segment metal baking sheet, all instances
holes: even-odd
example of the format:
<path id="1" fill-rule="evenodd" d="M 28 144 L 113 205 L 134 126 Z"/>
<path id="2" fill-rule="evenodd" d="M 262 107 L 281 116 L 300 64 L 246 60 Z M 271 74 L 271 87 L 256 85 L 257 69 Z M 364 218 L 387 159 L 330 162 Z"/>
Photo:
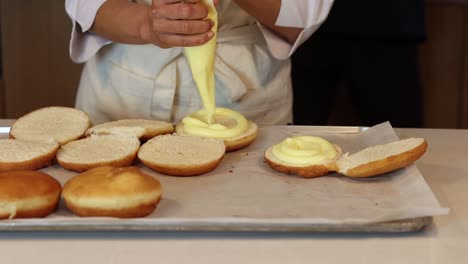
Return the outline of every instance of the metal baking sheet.
<path id="1" fill-rule="evenodd" d="M 199 231 L 231 231 L 280 232 L 414 232 L 422 229 L 433 221 L 431 214 L 387 221 L 360 221 L 352 216 L 339 216 L 331 221 L 324 221 L 323 216 L 314 214 L 314 207 L 310 203 L 321 203 L 307 189 L 313 185 L 315 181 L 327 181 L 327 178 L 315 179 L 305 179 L 276 172 L 263 163 L 263 150 L 274 141 L 281 140 L 271 136 L 271 131 L 282 130 L 292 135 L 305 132 L 325 137 L 355 135 L 366 129 L 359 127 L 297 127 L 290 126 L 261 128 L 257 139 L 250 147 L 226 155 L 218 168 L 207 174 L 195 177 L 174 177 L 162 175 L 152 171 L 139 164 L 135 164 L 161 181 L 163 188 L 163 197 L 154 213 L 147 217 L 134 219 L 98 218 L 81 218 L 73 215 L 61 202 L 57 211 L 46 218 L 0 220 L 0 231 L 51 230 L 75 231 L 80 230 L 130 230 Z M 41 170 L 56 178 L 63 184 L 78 173 L 67 171 L 56 164 Z M 353 182 L 346 178 L 331 174 L 330 179 L 352 185 L 361 184 L 364 192 L 369 184 L 379 184 L 378 181 L 363 181 Z M 8 127 L 0 127 L 0 138 L 8 138 Z M 389 190 L 391 196 L 397 193 Z M 336 210 L 341 206 L 335 206 L 332 210 Z M 387 180 L 397 176 L 388 176 Z M 326 191 L 321 194 L 326 196 Z"/>

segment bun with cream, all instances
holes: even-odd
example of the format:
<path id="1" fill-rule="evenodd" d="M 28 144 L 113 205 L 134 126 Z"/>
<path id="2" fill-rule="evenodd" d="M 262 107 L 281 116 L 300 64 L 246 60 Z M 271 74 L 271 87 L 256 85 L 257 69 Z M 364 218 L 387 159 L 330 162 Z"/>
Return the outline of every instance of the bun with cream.
<path id="1" fill-rule="evenodd" d="M 224 141 L 226 147 L 226 151 L 232 151 L 240 149 L 250 145 L 256 138 L 258 131 L 258 126 L 253 122 L 247 119 L 239 113 L 227 108 L 216 108 L 212 123 L 206 122 L 204 111 L 200 110 L 185 118 L 176 125 L 176 133 L 182 135 L 193 135 L 207 138 L 220 139 Z"/>
<path id="2" fill-rule="evenodd" d="M 186 117 L 176 125 L 176 133 L 182 135 L 192 135 L 205 138 L 220 139 L 224 140 L 226 151 L 232 151 L 246 147 L 255 140 L 257 133 L 257 125 L 247 119 L 239 113 L 230 109 L 216 107 L 215 92 L 215 66 L 216 42 L 218 19 L 217 10 L 212 0 L 203 0 L 199 3 L 206 5 L 208 11 L 207 18 L 214 22 L 212 29 L 215 36 L 206 43 L 202 45 L 191 47 L 184 47 L 183 51 L 191 70 L 194 81 L 196 83 L 201 100 L 204 108 Z"/>
<path id="3" fill-rule="evenodd" d="M 222 140 L 208 139 L 194 136 L 170 135 L 163 135 L 152 139 L 143 144 L 138 153 L 139 160 L 146 166 L 160 173 L 177 176 L 192 176 L 206 173 L 216 168 L 224 156 L 225 152 L 225 146 Z"/>
<path id="4" fill-rule="evenodd" d="M 96 216 L 103 216 L 125 218 L 143 217 L 148 215 L 154 211 L 162 195 L 162 188 L 160 182 L 152 176 L 144 173 L 136 167 L 119 167 L 104 166 L 91 169 L 74 177 L 64 185 L 62 195 L 66 205 L 74 214 L 85 217 Z"/>
<path id="5" fill-rule="evenodd" d="M 336 172 L 349 177 L 366 177 L 375 176 L 402 168 L 407 166 L 419 159 L 425 152 L 427 148 L 427 143 L 425 139 L 421 138 L 412 138 L 404 139 L 389 143 L 370 147 L 350 155 L 347 154 L 343 155 L 340 148 L 323 139 L 315 137 L 297 137 L 295 138 L 289 138 L 278 144 L 270 147 L 266 150 L 264 155 L 266 163 L 276 170 L 285 173 L 291 173 L 307 178 L 321 176 L 332 172 Z M 323 142 L 318 145 L 317 141 Z M 314 139 L 308 142 L 308 139 Z"/>
<path id="6" fill-rule="evenodd" d="M 61 187 L 60 183 L 55 179 L 47 174 L 37 171 L 10 171 L 10 172 L 0 172 L 0 219 L 29 218 L 45 217 L 56 210 L 60 197 Z"/>

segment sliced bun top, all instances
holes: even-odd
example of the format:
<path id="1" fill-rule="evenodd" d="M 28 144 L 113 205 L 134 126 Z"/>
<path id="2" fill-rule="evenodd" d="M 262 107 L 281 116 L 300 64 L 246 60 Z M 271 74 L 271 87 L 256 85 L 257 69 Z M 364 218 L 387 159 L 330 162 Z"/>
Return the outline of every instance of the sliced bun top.
<path id="1" fill-rule="evenodd" d="M 61 184 L 56 179 L 45 173 L 38 171 L 12 171 L 10 172 L 0 172 L 0 201 L 9 202 L 19 202 L 26 199 L 40 198 L 51 193 L 59 194 L 61 190 Z"/>
<path id="2" fill-rule="evenodd" d="M 48 174 L 38 171 L 27 171 L 13 171 L 0 173 L 0 219 L 4 219 L 38 217 L 42 217 L 47 215 L 54 211 L 58 203 L 60 197 L 60 193 L 62 188 L 60 183 Z"/>
<path id="3" fill-rule="evenodd" d="M 86 130 L 91 126 L 91 122 L 87 114 L 75 108 L 63 107 L 46 107 L 31 112 L 21 117 L 11 126 L 10 137 L 17 139 L 51 142 L 56 142 L 61 145 L 84 136 Z"/>
<path id="4" fill-rule="evenodd" d="M 162 194 L 162 188 L 160 182 L 153 177 L 143 172 L 136 167 L 124 167 L 120 168 L 109 166 L 104 166 L 91 169 L 74 177 L 66 183 L 63 188 L 63 196 L 66 202 L 71 202 L 78 205 L 92 208 L 113 209 L 119 209 L 137 205 L 144 204 L 149 201 L 158 200 Z"/>
<path id="5" fill-rule="evenodd" d="M 137 119 L 125 119 L 123 120 L 113 121 L 97 125 L 90 128 L 86 131 L 86 136 L 93 135 L 131 135 L 141 139 L 146 140 L 159 135 L 172 133 L 175 130 L 172 124 L 167 122 L 155 120 Z"/>
<path id="6" fill-rule="evenodd" d="M 0 139 L 0 163 L 5 162 L 18 162 L 27 161 L 57 150 L 59 146 L 56 142 L 52 142 L 31 141 L 8 139 Z"/>

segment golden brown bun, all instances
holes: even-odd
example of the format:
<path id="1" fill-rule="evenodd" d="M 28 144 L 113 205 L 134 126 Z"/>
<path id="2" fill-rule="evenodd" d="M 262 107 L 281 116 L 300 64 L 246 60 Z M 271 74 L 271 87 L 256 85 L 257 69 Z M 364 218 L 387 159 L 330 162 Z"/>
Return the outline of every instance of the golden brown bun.
<path id="1" fill-rule="evenodd" d="M 146 141 L 156 136 L 160 135 L 173 133 L 174 129 L 173 124 L 162 121 L 155 120 L 137 119 L 122 119 L 124 120 L 119 120 L 105 123 L 94 126 L 90 128 L 86 131 L 86 136 L 95 135 L 133 135 L 137 137 L 142 141 Z"/>
<path id="2" fill-rule="evenodd" d="M 245 132 L 238 136 L 233 138 L 225 139 L 224 138 L 224 142 L 226 146 L 226 151 L 228 152 L 237 150 L 246 147 L 252 143 L 256 138 L 258 131 L 258 127 L 254 122 L 250 121 L 249 122 L 249 126 L 247 130 Z M 182 135 L 186 134 L 184 130 L 184 124 L 180 121 L 176 126 L 176 133 L 180 135 Z"/>
<path id="3" fill-rule="evenodd" d="M 86 131 L 92 124 L 87 114 L 75 108 L 53 106 L 55 107 L 47 107 L 38 109 L 23 116 L 16 120 L 13 124 L 10 131 L 10 138 L 21 139 L 26 140 L 48 142 L 55 142 L 61 145 L 74 140 L 84 137 Z"/>
<path id="4" fill-rule="evenodd" d="M 0 173 L 0 219 L 45 217 L 56 210 L 60 198 L 61 186 L 59 182 L 47 174 L 37 171 L 15 171 L 13 172 L 4 172 Z"/>
<path id="5" fill-rule="evenodd" d="M 52 142 L 48 142 L 30 141 L 10 139 L 0 139 L 0 171 L 27 170 L 35 170 L 50 165 L 54 158 L 59 147 L 58 143 Z"/>
<path id="6" fill-rule="evenodd" d="M 135 137 L 118 136 L 114 135 L 100 136 L 93 135 L 93 136 L 67 143 L 60 148 L 57 153 L 57 162 L 64 168 L 70 170 L 81 172 L 93 168 L 103 166 L 114 166 L 121 167 L 131 165 L 135 159 L 140 146 L 140 141 Z"/>
<path id="7" fill-rule="evenodd" d="M 265 154 L 265 161 L 273 168 L 281 172 L 298 174 L 303 177 L 310 177 L 321 176 L 332 172 L 336 172 L 349 177 L 370 177 L 393 171 L 407 166 L 419 159 L 425 152 L 427 148 L 427 143 L 425 139 L 421 138 L 409 138 L 381 145 L 372 146 L 350 155 L 342 155 L 341 149 L 335 145 L 340 150 L 337 159 L 327 161 L 323 163 L 305 166 L 299 166 L 281 161 L 275 157 L 272 151 L 272 147 L 268 148 Z"/>
<path id="8" fill-rule="evenodd" d="M 274 169 L 281 172 L 289 174 L 296 174 L 302 177 L 306 178 L 317 177 L 325 175 L 329 173 L 337 170 L 336 164 L 336 160 L 340 158 L 342 154 L 342 150 L 338 145 L 334 144 L 334 146 L 337 152 L 337 155 L 335 159 L 325 161 L 319 164 L 301 166 L 281 161 L 274 155 L 272 150 L 273 146 L 269 147 L 264 153 L 265 161 Z"/>
<path id="9" fill-rule="evenodd" d="M 224 156 L 225 152 L 225 146 L 222 140 L 208 139 L 187 135 L 162 135 L 152 139 L 143 144 L 138 153 L 139 160 L 146 166 L 158 172 L 175 176 L 192 176 L 206 173 L 216 168 Z"/>
<path id="10" fill-rule="evenodd" d="M 424 138 L 409 138 L 381 145 L 373 146 L 360 151 L 351 155 L 345 156 L 337 162 L 337 165 L 341 174 L 351 177 L 369 177 L 389 172 L 408 166 L 417 160 L 426 152 L 428 144 Z"/>
<path id="11" fill-rule="evenodd" d="M 75 214 L 79 216 L 104 216 L 124 218 L 130 218 L 147 216 L 154 211 L 162 195 L 162 188 L 160 182 L 156 179 L 149 175 L 144 173 L 136 167 L 119 167 L 104 166 L 91 169 L 74 177 L 64 185 L 62 196 L 67 207 Z"/>

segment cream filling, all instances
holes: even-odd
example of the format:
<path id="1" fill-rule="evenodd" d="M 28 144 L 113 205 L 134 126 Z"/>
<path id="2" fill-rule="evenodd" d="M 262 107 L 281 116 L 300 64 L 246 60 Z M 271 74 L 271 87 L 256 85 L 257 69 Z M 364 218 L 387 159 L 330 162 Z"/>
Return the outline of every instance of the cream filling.
<path id="1" fill-rule="evenodd" d="M 205 137 L 223 139 L 235 137 L 240 135 L 248 129 L 248 122 L 246 118 L 239 113 L 235 111 L 224 108 L 216 108 L 215 93 L 215 80 L 214 76 L 215 66 L 216 41 L 218 21 L 217 20 L 217 12 L 212 0 L 202 0 L 202 3 L 206 5 L 208 9 L 208 14 L 207 18 L 214 22 L 213 31 L 215 35 L 210 41 L 202 45 L 193 47 L 184 47 L 184 53 L 188 62 L 200 96 L 203 104 L 204 108 L 184 118 L 182 121 L 184 125 L 184 132 L 190 134 Z M 216 120 L 230 120 L 231 125 L 222 124 Z"/>
<path id="2" fill-rule="evenodd" d="M 211 124 L 206 120 L 206 114 L 204 109 L 196 112 L 189 116 L 185 117 L 182 121 L 184 125 L 184 132 L 190 134 L 204 137 L 222 139 L 226 139 L 235 137 L 240 135 L 247 130 L 249 125 L 248 120 L 244 116 L 237 112 L 226 108 L 215 108 L 215 122 Z M 222 122 L 216 120 L 229 120 L 225 124 L 221 124 Z"/>
<path id="3" fill-rule="evenodd" d="M 274 146 L 272 150 L 275 157 L 281 161 L 297 165 L 309 165 L 318 164 L 326 160 L 331 160 L 335 158 L 338 153 L 332 144 L 323 138 L 310 136 L 299 136 L 297 137 L 291 137 L 286 139 Z"/>
<path id="4" fill-rule="evenodd" d="M 215 99 L 215 80 L 214 76 L 215 64 L 216 40 L 218 23 L 217 18 L 217 12 L 212 0 L 202 0 L 201 2 L 207 6 L 208 10 L 207 18 L 214 22 L 214 25 L 212 29 L 215 35 L 212 39 L 203 45 L 191 47 L 185 47 L 184 52 L 190 67 L 194 79 L 196 84 L 205 109 L 208 122 L 211 123 L 214 115 L 216 106 Z"/>

